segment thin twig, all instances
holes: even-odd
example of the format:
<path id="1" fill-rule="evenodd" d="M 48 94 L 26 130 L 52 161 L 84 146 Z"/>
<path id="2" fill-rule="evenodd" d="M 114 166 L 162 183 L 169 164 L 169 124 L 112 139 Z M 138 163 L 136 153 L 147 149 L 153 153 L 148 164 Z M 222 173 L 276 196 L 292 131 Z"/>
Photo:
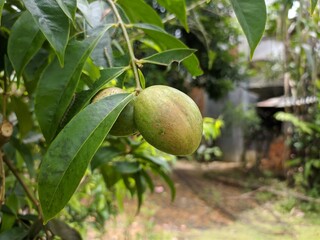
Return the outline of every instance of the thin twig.
<path id="1" fill-rule="evenodd" d="M 112 0 L 107 0 L 107 1 L 110 5 L 111 8 L 115 15 L 122 30 L 125 40 L 127 44 L 128 49 L 131 61 L 131 65 L 134 73 L 134 77 L 136 82 L 136 91 L 139 92 L 140 92 L 142 88 L 141 87 L 139 75 L 138 70 L 136 63 L 137 59 L 135 57 L 134 53 L 130 40 L 127 30 L 123 21 L 121 17 L 117 8 Z"/>
<path id="2" fill-rule="evenodd" d="M 16 178 L 23 188 L 26 193 L 28 197 L 34 205 L 36 208 L 39 214 L 40 219 L 43 219 L 43 217 L 39 202 L 38 201 L 28 187 L 20 175 L 15 167 L 10 160 L 6 158 L 7 157 L 3 155 L 3 160 L 6 164 L 11 172 L 13 173 Z"/>

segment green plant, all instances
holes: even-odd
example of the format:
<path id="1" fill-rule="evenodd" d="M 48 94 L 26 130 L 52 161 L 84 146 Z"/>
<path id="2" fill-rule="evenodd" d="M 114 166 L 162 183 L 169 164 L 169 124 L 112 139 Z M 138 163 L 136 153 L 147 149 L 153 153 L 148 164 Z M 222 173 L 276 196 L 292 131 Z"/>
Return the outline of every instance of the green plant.
<path id="1" fill-rule="evenodd" d="M 280 121 L 289 122 L 294 126 L 294 130 L 290 139 L 291 157 L 287 162 L 287 166 L 289 169 L 293 169 L 295 173 L 292 177 L 294 178 L 295 184 L 303 186 L 311 195 L 316 197 L 320 194 L 319 190 L 320 184 L 319 171 L 320 173 L 320 159 L 319 152 L 317 147 L 320 141 L 320 130 L 316 120 L 319 118 L 319 107 L 317 107 L 315 112 L 314 119 L 315 122 L 311 121 L 313 120 L 307 121 L 300 119 L 293 114 L 289 113 L 279 112 L 275 114 L 275 118 Z"/>
<path id="2" fill-rule="evenodd" d="M 167 163 L 161 154 L 152 148 L 141 149 L 145 143 L 135 138 L 114 139 L 108 136 L 109 132 L 121 113 L 145 87 L 146 83 L 143 72 L 143 66 L 151 64 L 169 67 L 172 62 L 179 62 L 193 77 L 203 74 L 193 48 L 189 49 L 183 42 L 166 32 L 162 20 L 153 8 L 142 0 L 95 1 L 77 0 L 58 1 L 54 0 L 16 0 L 8 1 L 0 0 L 1 36 L 0 68 L 2 115 L 0 142 L 2 149 L 0 164 L 0 202 L 5 203 L 1 208 L 1 224 L 0 233 L 2 238 L 14 239 L 53 238 L 57 236 L 63 238 L 67 235 L 79 239 L 79 233 L 68 225 L 69 215 L 62 214 L 66 211 L 77 221 L 81 221 L 83 217 L 76 208 L 76 204 L 68 205 L 71 198 L 79 193 L 81 199 L 71 200 L 73 203 L 86 197 L 89 205 L 92 200 L 97 210 L 96 219 L 106 219 L 102 212 L 103 202 L 99 197 L 93 199 L 76 191 L 79 186 L 86 188 L 91 174 L 100 169 L 102 178 L 108 187 L 97 192 L 105 192 L 107 200 L 105 206 L 111 209 L 110 201 L 114 200 L 114 193 L 121 203 L 121 189 L 127 189 L 132 195 L 136 195 L 140 206 L 146 187 L 152 188 L 151 172 L 162 176 L 171 188 L 174 197 L 173 184 L 168 174 Z M 252 54 L 263 33 L 265 21 L 265 5 L 263 0 L 252 0 L 245 4 L 232 0 L 233 7 L 248 39 Z M 115 94 L 90 105 L 91 100 L 102 88 L 114 81 L 117 87 L 134 87 L 134 93 Z M 188 32 L 186 4 L 184 0 L 170 4 L 166 1 L 159 2 L 180 20 Z M 136 57 L 135 52 L 147 47 L 151 49 L 148 56 Z M 94 212 L 90 207 L 85 213 Z"/>
<path id="3" fill-rule="evenodd" d="M 194 155 L 194 158 L 199 161 L 210 161 L 214 159 L 216 159 L 222 156 L 222 152 L 220 148 L 214 145 L 215 140 L 221 135 L 221 130 L 224 126 L 224 122 L 221 118 L 213 119 L 215 118 L 204 117 L 203 120 L 203 138 L 202 142 Z"/>

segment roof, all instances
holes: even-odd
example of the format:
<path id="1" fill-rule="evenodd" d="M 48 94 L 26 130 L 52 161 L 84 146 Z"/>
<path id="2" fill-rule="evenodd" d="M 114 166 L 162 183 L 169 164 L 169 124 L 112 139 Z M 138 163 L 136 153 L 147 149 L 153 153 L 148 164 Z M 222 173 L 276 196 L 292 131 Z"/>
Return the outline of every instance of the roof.
<path id="1" fill-rule="evenodd" d="M 318 98 L 315 96 L 309 96 L 302 98 L 290 97 L 280 96 L 278 97 L 270 98 L 266 100 L 258 102 L 257 102 L 256 106 L 259 107 L 266 107 L 281 108 L 288 107 L 305 105 L 312 104 L 318 102 Z"/>

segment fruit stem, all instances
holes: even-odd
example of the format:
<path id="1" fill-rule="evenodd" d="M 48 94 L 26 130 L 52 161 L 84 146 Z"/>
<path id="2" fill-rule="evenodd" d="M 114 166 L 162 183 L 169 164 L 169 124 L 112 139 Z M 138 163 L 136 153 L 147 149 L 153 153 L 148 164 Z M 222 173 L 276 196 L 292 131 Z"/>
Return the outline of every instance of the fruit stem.
<path id="1" fill-rule="evenodd" d="M 140 80 L 136 63 L 137 59 L 135 57 L 134 53 L 127 30 L 123 21 L 119 13 L 119 12 L 114 3 L 112 0 L 107 0 L 107 1 L 110 5 L 111 8 L 115 15 L 122 30 L 125 40 L 127 44 L 128 49 L 131 61 L 130 64 L 132 67 L 134 73 L 134 77 L 136 82 L 136 91 L 139 92 L 142 90 L 140 82 Z"/>

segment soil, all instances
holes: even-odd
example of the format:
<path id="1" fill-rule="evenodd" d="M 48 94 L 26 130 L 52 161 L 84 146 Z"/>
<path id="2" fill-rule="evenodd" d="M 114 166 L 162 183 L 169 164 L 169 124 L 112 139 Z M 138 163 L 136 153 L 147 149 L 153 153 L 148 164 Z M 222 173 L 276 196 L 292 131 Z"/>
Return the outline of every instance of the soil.
<path id="1" fill-rule="evenodd" d="M 228 226 L 234 226 L 236 222 L 243 224 L 251 229 L 257 229 L 262 234 L 269 233 L 266 238 L 257 237 L 243 239 L 278 239 L 273 237 L 278 235 L 289 236 L 289 239 L 298 239 L 292 236 L 291 231 L 286 222 L 281 220 L 278 214 L 271 209 L 267 204 L 257 200 L 251 193 L 255 191 L 255 186 L 259 186 L 260 179 L 248 174 L 239 164 L 222 162 L 206 164 L 191 163 L 186 161 L 179 161 L 173 168 L 172 176 L 176 189 L 176 197 L 173 203 L 170 199 L 170 191 L 164 183 L 160 179 L 156 179 L 155 192 L 145 197 L 140 213 L 136 216 L 136 208 L 137 204 L 135 200 L 130 200 L 126 201 L 124 213 L 119 215 L 111 221 L 107 222 L 103 239 L 110 239 L 114 240 L 127 239 L 165 239 L 221 239 L 218 237 L 214 238 L 210 235 L 206 238 L 204 232 L 215 230 L 217 235 L 221 229 L 226 229 L 223 231 L 239 231 L 233 229 L 229 230 Z M 237 232 L 233 232 L 234 238 L 230 237 L 224 239 L 242 239 L 236 237 Z M 281 229 L 275 228 L 275 224 L 281 225 Z M 87 239 L 102 239 L 92 236 Z M 301 214 L 298 209 L 294 214 Z M 265 222 L 268 222 L 268 226 L 264 226 Z M 233 181 L 229 181 L 233 175 Z M 196 230 L 197 234 L 193 235 Z M 251 211 L 255 208 L 255 212 Z"/>

